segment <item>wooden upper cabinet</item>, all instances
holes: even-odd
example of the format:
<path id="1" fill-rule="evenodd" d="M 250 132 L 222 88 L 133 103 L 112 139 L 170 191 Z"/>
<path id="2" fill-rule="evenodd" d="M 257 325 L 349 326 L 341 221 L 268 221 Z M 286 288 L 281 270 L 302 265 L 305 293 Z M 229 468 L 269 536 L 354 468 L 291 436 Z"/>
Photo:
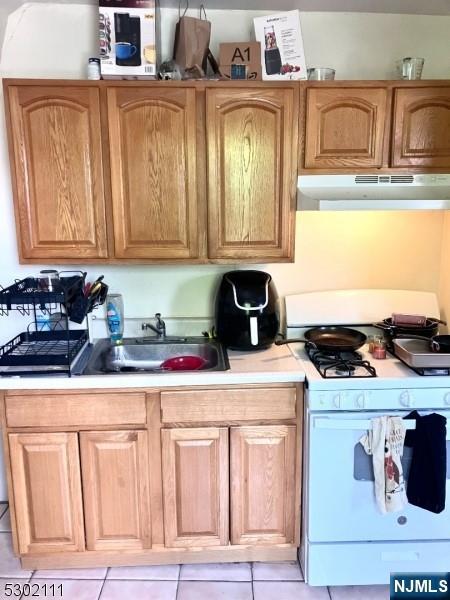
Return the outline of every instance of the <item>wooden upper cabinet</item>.
<path id="1" fill-rule="evenodd" d="M 108 256 L 107 246 L 100 123 L 99 89 L 88 87 L 14 85 L 7 87 L 5 95 L 9 101 L 10 122 L 8 127 L 11 157 L 11 166 L 15 191 L 16 225 L 19 242 L 19 253 L 22 260 L 33 259 L 80 259 L 104 258 Z"/>
<path id="2" fill-rule="evenodd" d="M 447 171 L 450 167 L 450 87 L 420 87 L 416 88 L 395 89 L 394 120 L 392 147 L 392 167 L 398 167 L 416 166 L 421 167 L 444 167 Z"/>
<path id="3" fill-rule="evenodd" d="M 206 102 L 207 118 L 206 123 L 208 172 L 208 256 L 213 259 L 240 259 L 282 261 L 293 260 L 298 119 L 298 87 L 225 88 L 221 87 L 206 89 Z"/>
<path id="4" fill-rule="evenodd" d="M 229 544 L 229 479 L 228 428 L 199 428 L 197 429 L 162 429 L 162 457 L 165 546 L 170 547 L 197 547 Z"/>
<path id="5" fill-rule="evenodd" d="M 387 115 L 387 92 L 386 88 L 330 87 L 307 88 L 307 104 L 304 168 L 309 169 L 338 169 L 382 167 L 383 163 L 383 149 L 385 122 Z"/>
<path id="6" fill-rule="evenodd" d="M 196 120 L 196 89 L 185 87 L 164 88 L 144 87 L 117 87 L 108 89 L 108 110 L 115 253 L 116 258 L 169 259 L 193 259 L 198 257 L 197 165 Z"/>
<path id="7" fill-rule="evenodd" d="M 231 428 L 231 544 L 274 544 L 293 543 L 295 533 L 295 504 L 295 469 L 300 468 L 296 463 L 296 426 L 270 426 L 236 427 Z"/>
<path id="8" fill-rule="evenodd" d="M 87 550 L 126 550 L 151 548 L 147 431 L 103 431 L 101 432 L 81 432 L 80 436 L 86 531 Z"/>
<path id="9" fill-rule="evenodd" d="M 76 551 L 84 551 L 84 535 L 78 443 L 76 433 L 31 433 L 29 434 L 12 434 L 8 436 L 9 443 L 19 550 L 21 554 Z"/>

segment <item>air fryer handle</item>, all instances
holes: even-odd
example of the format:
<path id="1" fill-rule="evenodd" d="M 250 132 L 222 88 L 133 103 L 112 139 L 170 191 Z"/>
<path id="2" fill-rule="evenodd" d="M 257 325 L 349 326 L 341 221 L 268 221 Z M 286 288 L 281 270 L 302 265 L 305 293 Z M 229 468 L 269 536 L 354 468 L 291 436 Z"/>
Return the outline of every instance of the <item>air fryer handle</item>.
<path id="1" fill-rule="evenodd" d="M 258 317 L 256 316 L 251 316 L 250 319 L 250 335 L 251 345 L 254 346 L 258 346 L 259 342 L 258 329 Z"/>

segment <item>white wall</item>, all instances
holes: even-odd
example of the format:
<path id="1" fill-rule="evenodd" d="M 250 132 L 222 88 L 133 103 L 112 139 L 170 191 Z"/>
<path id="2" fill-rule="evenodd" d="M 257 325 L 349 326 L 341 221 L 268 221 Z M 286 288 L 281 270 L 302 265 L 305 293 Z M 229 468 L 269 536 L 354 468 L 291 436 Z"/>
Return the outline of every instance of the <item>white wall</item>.
<path id="1" fill-rule="evenodd" d="M 281 294 L 310 290 L 352 287 L 394 287 L 437 291 L 439 283 L 439 269 L 443 213 L 369 213 L 297 214 L 296 260 L 294 264 L 269 266 Z M 425 75 L 429 77 L 450 77 L 450 56 L 448 50 L 449 17 L 323 13 L 303 14 L 302 23 L 308 65 L 335 66 L 339 78 L 391 78 L 396 59 L 409 55 L 425 56 L 426 62 Z M 93 5 L 28 3 L 11 15 L 7 25 L 0 66 L 2 76 L 29 77 L 84 78 L 87 58 L 97 53 L 96 34 L 97 10 Z M 203 266 L 133 267 L 98 267 L 86 269 L 94 276 L 102 272 L 113 289 L 124 292 L 127 315 L 148 316 L 159 310 L 166 315 L 207 317 L 212 314 L 212 298 L 218 278 L 228 267 Z M 3 111 L 0 111 L 0 284 L 7 285 L 15 278 L 40 271 L 40 265 L 22 266 L 18 265 Z M 213 49 L 216 53 L 218 42 L 249 39 L 254 11 L 208 11 L 213 27 Z M 167 58 L 171 52 L 173 28 L 178 11 L 165 9 L 162 14 L 163 57 Z M 0 317 L 0 344 L 22 330 L 24 319 Z M 0 500 L 5 497 L 4 481 L 0 475 Z M 5 12 L 0 10 L 0 21 Z"/>
<path id="2" fill-rule="evenodd" d="M 435 78 L 450 77 L 450 55 L 448 48 L 450 16 L 403 15 L 364 13 L 310 13 L 301 14 L 306 59 L 308 66 L 328 66 L 336 68 L 338 79 L 383 79 L 395 77 L 395 61 L 405 56 L 421 56 L 425 58 L 424 77 Z M 42 3 L 27 3 L 11 16 L 3 51 L 1 68 L 4 76 L 37 76 L 84 77 L 86 58 L 97 53 L 96 33 L 97 9 L 94 5 Z M 207 13 L 212 25 L 212 51 L 218 55 L 218 44 L 222 41 L 246 40 L 253 36 L 253 17 L 269 13 L 267 11 L 211 10 Z M 177 9 L 162 9 L 161 14 L 162 58 L 170 58 L 173 46 L 173 30 L 178 14 Z M 187 14 L 195 15 L 198 11 L 191 11 Z"/>

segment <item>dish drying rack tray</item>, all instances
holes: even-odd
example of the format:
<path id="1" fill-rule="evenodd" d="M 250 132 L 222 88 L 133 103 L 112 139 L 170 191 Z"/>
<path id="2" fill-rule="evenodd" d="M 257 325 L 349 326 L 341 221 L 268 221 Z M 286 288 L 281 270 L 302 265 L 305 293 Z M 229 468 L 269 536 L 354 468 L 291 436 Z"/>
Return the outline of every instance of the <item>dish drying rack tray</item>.
<path id="1" fill-rule="evenodd" d="M 58 331 L 43 331 L 23 332 L 0 348 L 0 367 L 12 366 L 16 367 L 45 366 L 60 366 L 70 370 L 70 366 L 88 339 L 88 330 L 60 330 Z M 65 370 L 61 368 L 60 372 Z"/>
<path id="2" fill-rule="evenodd" d="M 0 375 L 55 374 L 66 374 L 70 376 L 73 363 L 89 339 L 89 329 L 69 329 L 69 317 L 72 304 L 83 294 L 86 273 L 67 271 L 61 273 L 57 285 L 51 290 L 41 288 L 39 279 L 31 277 L 16 281 L 5 289 L 0 286 L 0 315 L 8 315 L 12 309 L 24 316 L 33 316 L 33 321 L 25 331 L 16 336 L 0 348 Z M 42 323 L 38 318 L 39 313 L 47 315 L 49 319 Z M 71 273 L 63 277 L 62 273 Z"/>
<path id="3" fill-rule="evenodd" d="M 7 316 L 11 310 L 17 310 L 20 314 L 29 316 L 35 314 L 36 307 L 48 314 L 56 312 L 62 303 L 68 309 L 75 298 L 83 290 L 85 274 L 80 272 L 79 274 L 60 278 L 58 288 L 50 291 L 39 288 L 39 280 L 36 278 L 28 277 L 22 280 L 18 280 L 13 284 L 5 288 L 0 287 L 0 316 L 4 315 Z"/>

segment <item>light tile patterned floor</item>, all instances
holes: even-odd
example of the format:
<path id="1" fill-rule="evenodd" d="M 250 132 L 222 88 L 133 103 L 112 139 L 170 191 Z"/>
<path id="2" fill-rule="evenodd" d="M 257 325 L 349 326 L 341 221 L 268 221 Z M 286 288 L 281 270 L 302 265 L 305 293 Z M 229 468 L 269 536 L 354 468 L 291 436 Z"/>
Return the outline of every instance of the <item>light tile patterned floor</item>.
<path id="1" fill-rule="evenodd" d="M 10 583 L 22 586 L 27 583 L 62 585 L 63 593 L 62 600 L 211 600 L 389 600 L 389 586 L 377 586 L 321 587 L 311 587 L 304 583 L 302 574 L 298 563 L 241 563 L 202 565 L 178 565 L 61 570 L 29 572 L 21 569 L 19 561 L 14 557 L 11 546 L 9 512 L 6 505 L 0 503 L 0 600 L 6 600 L 5 585 Z"/>

